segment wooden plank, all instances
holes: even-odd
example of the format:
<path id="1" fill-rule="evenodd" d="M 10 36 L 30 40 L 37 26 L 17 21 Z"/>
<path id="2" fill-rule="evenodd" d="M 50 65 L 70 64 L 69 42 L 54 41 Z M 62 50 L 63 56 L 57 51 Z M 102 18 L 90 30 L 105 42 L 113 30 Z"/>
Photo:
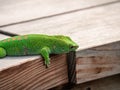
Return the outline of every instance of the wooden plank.
<path id="1" fill-rule="evenodd" d="M 60 16 L 53 17 L 41 20 L 20 24 L 7 27 L 1 28 L 2 29 L 9 32 L 13 32 L 19 34 L 27 34 L 34 33 L 47 34 L 51 35 L 56 34 L 68 35 L 69 36 L 75 41 L 79 44 L 80 47 L 79 47 L 78 51 L 84 49 L 93 47 L 109 43 L 113 42 L 118 41 L 120 40 L 120 19 L 119 15 L 120 11 L 120 3 L 115 3 L 117 4 L 108 5 L 101 7 L 96 8 L 88 10 L 80 11 L 69 14 L 64 15 Z"/>
<path id="2" fill-rule="evenodd" d="M 105 45 L 100 47 L 96 47 L 96 48 L 88 49 L 88 50 L 81 51 L 79 53 L 77 53 L 77 57 L 79 58 L 77 59 L 77 69 L 76 70 L 77 71 L 77 79 L 79 79 L 77 80 L 77 83 L 83 83 L 83 82 L 86 82 L 91 80 L 98 79 L 98 78 L 101 78 L 106 76 L 113 75 L 113 74 L 117 74 L 120 73 L 119 71 L 120 71 L 120 62 L 119 61 L 120 60 L 120 42 L 114 43 L 114 44 L 113 43 L 109 45 Z M 21 73 L 22 70 L 24 73 L 20 74 L 19 75 L 22 75 L 22 77 L 24 77 L 24 74 L 26 70 L 24 71 L 24 69 L 23 69 L 26 66 L 27 67 L 27 71 L 29 71 L 29 73 L 28 74 L 25 74 L 25 75 L 29 75 L 30 73 L 33 74 L 33 73 L 31 73 L 31 69 L 33 69 L 37 67 L 39 67 L 38 65 L 38 62 L 40 62 L 40 60 L 39 59 L 36 61 L 35 59 L 34 61 L 29 61 L 29 62 L 27 62 L 25 64 L 19 65 L 18 66 L 9 69 L 10 69 L 2 71 L 0 75 L 3 75 L 3 77 L 0 78 L 7 77 L 7 75 L 9 76 L 10 74 L 9 72 L 11 72 L 12 75 L 13 71 L 16 73 L 16 72 Z M 44 88 L 39 86 L 41 86 L 41 84 L 39 85 L 38 83 L 37 84 L 38 84 L 38 87 L 35 88 Z M 58 61 L 56 61 L 56 62 L 60 63 L 62 60 L 58 60 Z M 43 66 L 43 63 L 40 64 L 40 67 L 42 66 L 43 67 L 46 68 Z M 40 68 L 39 69 L 37 68 L 37 70 L 43 70 L 43 68 Z M 9 78 L 7 78 L 8 81 L 7 83 L 10 83 L 10 81 L 8 80 Z M 24 86 L 24 84 L 19 84 L 21 86 L 21 85 Z M 54 68 L 54 64 L 51 65 Z M 6 86 L 6 87 L 3 87 L 7 89 L 8 87 Z M 35 74 L 39 72 L 34 72 Z M 20 89 L 24 87 L 19 87 Z M 66 62 L 63 62 L 64 65 Z M 16 87 L 13 87 L 12 89 L 14 88 L 15 89 Z M 37 63 L 35 65 L 33 63 Z M 67 77 L 67 73 L 66 73 L 66 77 Z M 12 76 L 10 78 L 12 77 L 15 78 L 15 77 Z M 25 88 L 29 88 L 29 87 L 25 87 Z M 32 62 L 32 65 L 31 64 L 30 62 Z M 30 67 L 27 67 L 27 66 L 30 66 Z M 19 71 L 19 68 L 21 71 Z M 44 70 L 46 72 L 47 70 Z M 39 75 L 42 75 L 39 73 Z M 20 78 L 20 79 L 23 79 L 23 78 Z M 66 81 L 67 81 L 67 78 L 66 78 Z M 19 79 L 15 81 L 18 81 Z M 67 82 L 64 82 L 64 83 L 67 83 Z M 54 86 L 51 86 L 51 87 L 54 87 Z M 47 88 L 50 88 L 50 87 L 47 87 Z M 33 66 L 32 68 L 31 66 Z M 61 66 L 59 68 L 61 68 Z M 19 77 L 18 75 L 17 77 Z M 12 79 L 14 81 L 14 79 Z M 12 85 L 14 85 L 13 83 Z M 34 85 L 32 87 L 34 87 Z M 57 62 L 60 61 L 60 62 Z M 54 63 L 54 62 L 51 62 Z M 55 69 L 58 70 L 58 69 Z M 40 77 L 42 78 L 41 76 Z M 52 78 L 55 79 L 55 78 Z M 27 81 L 24 81 L 27 82 Z M 6 82 L 3 82 L 6 83 Z M 63 82 L 61 83 L 62 84 Z M 10 86 L 11 84 L 9 85 Z M 56 84 L 59 85 L 59 84 Z M 64 66 L 63 67 L 64 68 Z M 64 79 L 62 78 L 62 79 Z M 58 56 L 57 57 L 58 57 Z M 10 58 L 9 58 L 10 59 Z M 57 65 L 58 66 L 58 65 Z M 67 66 L 67 65 L 66 65 Z M 66 68 L 65 68 L 66 69 Z M 63 70 L 63 69 L 62 69 Z M 30 70 L 30 71 L 29 70 Z M 67 71 L 67 70 L 66 71 Z M 12 72 L 11 72 L 12 71 Z M 54 73 L 55 74 L 55 73 Z M 13 74 L 14 75 L 14 74 Z M 22 74 L 23 74 L 23 75 Z M 47 74 L 48 75 L 48 74 Z M 32 77 L 33 78 L 33 77 Z M 40 79 L 41 80 L 41 79 Z M 46 80 L 46 79 L 45 79 Z M 2 81 L 2 80 L 1 80 Z M 21 81 L 20 81 L 21 82 Z M 18 82 L 19 83 L 19 82 Z M 52 82 L 53 83 L 53 82 Z M 31 83 L 32 84 L 32 83 Z"/>
<path id="3" fill-rule="evenodd" d="M 120 73 L 120 40 L 119 42 L 113 43 L 106 45 L 102 46 L 89 49 L 81 51 L 78 52 L 80 53 L 77 53 L 76 71 L 77 73 L 76 75 L 77 79 L 77 83 L 81 83 L 93 80 L 100 78 L 102 78 L 108 76 L 114 75 Z"/>
<path id="4" fill-rule="evenodd" d="M 2 34 L 0 34 L 0 40 L 7 38 L 9 37 Z"/>
<path id="5" fill-rule="evenodd" d="M 113 76 L 109 77 L 108 77 L 101 79 L 96 80 L 81 84 L 77 85 L 73 88 L 71 89 L 74 90 L 120 90 L 120 77 L 119 79 L 120 75 L 120 74 L 116 75 Z M 60 89 L 51 89 L 54 90 L 62 90 Z"/>
<path id="6" fill-rule="evenodd" d="M 11 26 L 4 28 L 0 28 L 6 31 L 11 32 L 11 31 L 18 34 L 38 33 L 51 34 L 62 34 L 70 36 L 74 40 L 78 43 L 80 47 L 77 52 L 77 57 L 78 57 L 77 61 L 82 59 L 79 59 L 81 54 L 79 54 L 80 50 L 109 43 L 117 41 L 120 41 L 120 32 L 119 28 L 120 22 L 119 12 L 120 4 L 119 3 L 101 7 L 95 8 L 90 10 L 82 11 L 60 16 L 58 16 L 46 19 L 36 21 L 17 25 Z M 58 78 L 59 73 L 56 70 L 55 72 L 51 81 L 50 84 L 51 85 L 40 83 L 42 79 L 38 79 L 40 78 L 42 73 L 40 74 L 39 74 L 39 70 L 43 70 L 46 72 L 43 74 L 47 73 L 49 79 L 51 75 L 49 77 L 50 72 L 41 68 L 37 69 L 34 73 L 34 69 L 26 74 L 24 71 L 23 67 L 25 67 L 26 65 L 27 70 L 32 70 L 31 68 L 43 67 L 44 67 L 41 60 L 35 59 L 31 61 L 29 61 L 24 64 L 18 65 L 12 69 L 11 68 L 6 70 L 1 71 L 1 78 L 0 76 L 1 87 L 6 89 L 11 88 L 9 89 L 21 89 L 25 88 L 30 89 L 32 85 L 33 89 L 37 89 L 35 88 L 39 89 L 44 88 L 42 89 L 52 88 L 48 86 L 54 86 L 65 83 L 67 82 L 67 78 L 63 80 L 63 75 L 59 80 L 61 81 L 57 81 L 55 78 Z M 100 67 L 95 66 L 94 67 L 95 62 L 92 64 L 88 65 L 89 68 L 90 65 L 92 69 L 93 68 L 93 70 L 88 69 L 90 73 L 89 76 L 91 75 L 91 79 L 89 78 L 90 77 L 86 78 L 83 77 L 83 81 L 81 80 L 83 82 L 111 75 L 118 73 L 119 73 L 120 69 L 118 63 L 119 65 L 119 52 L 116 57 L 116 54 L 117 50 L 113 50 L 113 57 L 110 57 L 111 54 L 107 56 L 103 56 L 103 59 L 102 59 L 98 57 L 94 57 L 99 59 L 96 60 L 102 61 L 100 63 L 104 62 L 109 64 L 109 60 L 111 61 L 110 65 L 111 67 L 109 71 L 109 67 L 107 68 L 108 72 L 106 70 L 106 64 L 104 70 L 104 66 L 103 64 L 103 69 L 101 69 L 102 65 L 101 64 L 99 65 Z M 52 66 L 55 66 L 58 61 L 58 64 L 63 61 L 63 64 L 60 66 L 57 65 L 59 69 L 64 68 L 59 72 L 68 71 L 65 69 L 66 63 L 64 54 L 62 58 L 61 55 L 56 57 L 54 55 L 53 59 L 55 59 L 61 57 L 62 59 L 58 59 L 55 64 L 51 65 L 51 67 L 56 68 Z M 16 71 L 18 74 L 18 78 L 17 78 L 13 76 L 9 78 L 9 75 L 11 71 L 15 71 L 13 72 L 15 75 Z M 95 72 L 97 71 L 92 71 L 97 69 L 95 68 L 97 67 L 98 69 L 97 73 L 99 73 L 100 73 L 99 75 L 93 78 Z M 34 78 L 34 82 L 33 82 L 28 85 L 27 81 L 32 79 L 33 80 Z M 105 76 L 104 75 L 99 72 L 105 71 Z M 45 82 L 49 81 L 50 80 L 44 78 Z M 82 61 L 89 59 L 89 57 L 85 57 L 86 58 Z M 77 75 L 78 83 L 80 83 L 79 78 Z M 20 83 L 25 78 L 26 78 L 24 82 Z M 67 77 L 67 74 L 64 74 L 64 77 Z M 16 86 L 17 83 L 18 88 L 17 87 L 13 87 L 11 86 Z M 12 83 L 10 78 L 13 78 Z M 98 52 L 98 56 L 101 55 Z M 40 65 L 38 61 L 42 63 Z M 94 60 L 92 57 L 91 61 Z M 85 69 L 86 69 L 85 65 L 82 69 L 85 67 Z M 88 70 L 85 70 L 85 74 L 86 72 Z M 29 73 L 30 74 L 31 77 L 29 77 Z M 54 77 L 54 75 L 57 75 L 57 76 Z M 54 63 L 54 61 L 50 63 Z M 22 69 L 23 71 L 24 73 L 22 73 Z M 35 75 L 32 77 L 31 75 Z M 19 79 L 19 75 L 21 75 L 20 77 Z M 87 56 L 88 54 L 84 55 Z M 115 60 L 115 61 L 112 60 L 116 59 Z M 33 65 L 35 63 L 35 66 Z M 108 53 L 110 52 L 105 52 Z M 115 67 L 114 65 L 115 62 Z M 20 70 L 17 69 L 19 68 Z M 4 84 L 1 83 L 3 82 Z M 26 83 L 25 85 L 23 84 Z M 5 85 L 6 87 L 3 86 Z"/>
<path id="7" fill-rule="evenodd" d="M 56 56 L 51 57 L 51 64 L 49 68 L 47 70 L 44 65 L 43 67 L 43 62 L 40 58 L 35 60 L 29 61 L 20 65 L 15 66 L 11 68 L 9 68 L 0 72 L 0 86 L 3 90 L 10 89 L 8 90 L 21 89 L 26 89 L 35 90 L 40 89 L 45 90 L 68 82 L 67 71 L 66 56 L 64 55 L 58 55 Z M 116 42 L 111 44 L 98 47 L 85 50 L 77 52 L 77 65 L 76 69 L 77 75 L 77 83 L 81 83 L 96 79 L 104 77 L 111 75 L 118 74 L 120 70 L 120 42 Z M 13 58 L 9 58 L 10 60 Z"/>
<path id="8" fill-rule="evenodd" d="M 28 61 L 32 61 L 38 58 L 42 58 L 39 56 L 25 56 L 21 57 L 8 57 L 1 59 L 0 60 L 0 71 L 4 70 L 8 68 L 16 66 L 24 63 Z"/>
<path id="9" fill-rule="evenodd" d="M 79 84 L 74 86 L 71 90 L 120 90 L 120 77 L 119 79 L 120 75 L 119 73 L 118 75 L 116 75 L 104 78 L 95 80 L 94 81 L 90 81 L 85 83 Z M 63 85 L 56 87 L 49 90 L 69 90 L 65 88 L 65 85 Z"/>
<path id="10" fill-rule="evenodd" d="M 43 64 L 43 59 L 38 56 L 33 56 L 15 57 L 8 57 L 1 59 L 0 60 L 0 88 L 1 90 L 5 90 L 24 89 L 28 89 L 33 90 L 37 89 L 42 90 L 40 89 L 45 90 L 59 85 L 64 84 L 68 82 L 67 69 L 66 55 L 59 55 L 55 56 L 52 56 L 51 59 L 51 64 L 49 68 L 45 68 L 45 66 Z M 0 40 L 7 38 L 9 37 L 1 34 L 0 35 Z M 27 88 L 26 86 L 27 84 Z"/>
<path id="11" fill-rule="evenodd" d="M 28 21 L 31 20 L 43 18 L 48 17 L 54 15 L 52 16 L 59 14 L 61 14 L 67 12 L 74 11 L 75 9 L 75 11 L 80 9 L 80 10 L 82 9 L 89 8 L 99 5 L 107 3 L 116 2 L 118 2 L 118 0 L 89 0 L 83 1 L 85 0 L 76 0 L 78 1 L 70 0 L 43 0 L 45 1 L 41 0 L 16 0 L 18 1 L 14 0 L 4 1 L 5 0 L 0 0 L 0 26 L 2 26 L 16 23 L 17 21 L 17 23 L 28 20 Z"/>
<path id="12" fill-rule="evenodd" d="M 28 89 L 31 90 L 45 90 L 59 85 L 67 83 L 68 81 L 67 66 L 66 55 L 53 55 L 55 56 L 51 56 L 51 64 L 49 68 L 46 68 L 41 57 L 39 56 L 29 56 L 13 57 L 9 57 L 7 56 L 6 58 L 0 59 L 0 90 L 9 90 L 24 90 Z M 7 38 L 9 37 L 1 34 L 0 35 L 0 40 Z"/>
<path id="13" fill-rule="evenodd" d="M 51 59 L 51 64 L 49 68 L 46 68 L 43 64 L 43 60 L 41 59 L 40 58 L 32 61 L 29 61 L 23 64 L 19 65 L 16 66 L 2 71 L 0 71 L 0 89 L 3 90 L 45 90 L 59 85 L 64 84 L 68 82 L 67 71 L 66 55 L 58 55 L 56 56 L 52 56 Z M 11 59 L 10 57 L 9 59 Z"/>

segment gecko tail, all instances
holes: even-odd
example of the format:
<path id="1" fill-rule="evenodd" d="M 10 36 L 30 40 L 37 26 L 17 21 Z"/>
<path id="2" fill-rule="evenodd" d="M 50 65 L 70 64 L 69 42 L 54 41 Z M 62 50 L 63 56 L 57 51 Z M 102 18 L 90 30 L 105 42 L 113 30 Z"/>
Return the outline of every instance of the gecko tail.
<path id="1" fill-rule="evenodd" d="M 0 47 L 0 58 L 2 58 L 6 56 L 6 50 L 4 48 Z"/>

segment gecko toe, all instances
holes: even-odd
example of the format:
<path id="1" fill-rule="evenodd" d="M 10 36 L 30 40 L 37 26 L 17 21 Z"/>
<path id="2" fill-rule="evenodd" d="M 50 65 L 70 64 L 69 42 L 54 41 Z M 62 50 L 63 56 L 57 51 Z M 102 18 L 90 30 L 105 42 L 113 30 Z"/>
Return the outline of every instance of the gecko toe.
<path id="1" fill-rule="evenodd" d="M 50 64 L 50 60 L 45 60 L 44 64 L 46 65 L 46 68 L 48 68 Z"/>

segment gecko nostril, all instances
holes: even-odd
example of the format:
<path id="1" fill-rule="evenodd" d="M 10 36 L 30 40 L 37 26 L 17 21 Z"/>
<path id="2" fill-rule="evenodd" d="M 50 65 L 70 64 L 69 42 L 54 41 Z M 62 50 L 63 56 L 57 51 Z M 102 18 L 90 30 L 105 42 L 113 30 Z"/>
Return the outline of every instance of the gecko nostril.
<path id="1" fill-rule="evenodd" d="M 73 49 L 74 48 L 76 49 L 80 46 L 72 46 L 69 48 Z"/>
<path id="2" fill-rule="evenodd" d="M 70 47 L 71 49 L 75 47 L 73 46 Z"/>

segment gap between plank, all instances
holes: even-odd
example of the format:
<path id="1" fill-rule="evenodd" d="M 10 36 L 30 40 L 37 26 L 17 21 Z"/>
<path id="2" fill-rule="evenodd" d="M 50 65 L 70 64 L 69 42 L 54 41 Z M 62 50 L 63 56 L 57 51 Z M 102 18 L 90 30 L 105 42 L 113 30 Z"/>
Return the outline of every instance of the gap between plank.
<path id="1" fill-rule="evenodd" d="M 13 37 L 14 36 L 18 36 L 18 34 L 7 32 L 3 30 L 0 30 L 0 34 L 2 34 Z"/>
<path id="2" fill-rule="evenodd" d="M 59 16 L 72 13 L 80 11 L 87 10 L 94 8 L 105 6 L 113 4 L 118 3 L 120 2 L 120 0 L 115 0 L 117 1 L 114 1 L 102 4 L 98 5 L 96 5 L 84 8 L 78 9 L 73 10 L 60 13 L 46 16 L 41 17 L 28 20 L 22 21 L 17 22 L 3 25 L 0 26 L 0 28 L 5 27 L 6 27 L 19 24 L 23 23 L 32 22 L 30 21 L 35 21 L 43 19 L 50 18 L 57 16 Z M 0 29 L 0 31 L 1 31 L 1 30 Z"/>

